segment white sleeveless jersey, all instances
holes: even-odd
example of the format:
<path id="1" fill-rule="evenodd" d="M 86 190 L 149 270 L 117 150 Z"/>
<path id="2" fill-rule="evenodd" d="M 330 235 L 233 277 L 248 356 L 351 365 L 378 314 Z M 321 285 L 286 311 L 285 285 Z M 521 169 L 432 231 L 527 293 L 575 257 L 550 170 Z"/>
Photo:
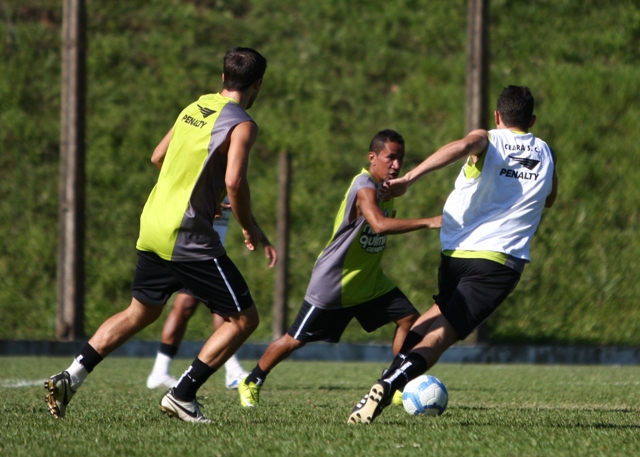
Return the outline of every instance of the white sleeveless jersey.
<path id="1" fill-rule="evenodd" d="M 539 224 L 547 196 L 551 193 L 554 168 L 554 153 L 547 144 L 530 133 L 519 133 L 506 129 L 489 130 L 489 146 L 475 165 L 470 158 L 463 167 L 455 183 L 455 188 L 446 201 L 443 212 L 443 224 L 441 230 L 442 251 L 493 251 L 529 261 L 530 242 Z"/>

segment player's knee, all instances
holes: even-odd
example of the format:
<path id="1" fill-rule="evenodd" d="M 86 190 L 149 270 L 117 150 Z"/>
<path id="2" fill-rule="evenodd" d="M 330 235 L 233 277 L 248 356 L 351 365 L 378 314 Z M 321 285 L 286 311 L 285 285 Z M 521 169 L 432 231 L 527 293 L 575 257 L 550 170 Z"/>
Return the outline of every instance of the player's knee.
<path id="1" fill-rule="evenodd" d="M 193 306 L 191 306 L 180 310 L 181 317 L 188 320 L 189 319 L 195 314 L 197 307 L 197 305 Z"/>
<path id="2" fill-rule="evenodd" d="M 256 330 L 260 322 L 259 314 L 255 305 L 252 306 L 252 307 L 244 311 L 239 319 L 239 323 L 243 332 L 247 332 L 251 333 Z"/>
<path id="3" fill-rule="evenodd" d="M 418 312 L 416 312 L 399 320 L 395 322 L 399 329 L 401 329 L 408 332 L 418 319 L 419 319 L 420 315 Z"/>
<path id="4" fill-rule="evenodd" d="M 191 296 L 186 294 L 179 294 L 178 298 L 174 302 L 173 310 L 172 311 L 180 315 L 180 317 L 187 320 L 193 316 L 196 311 L 199 304 L 198 300 Z"/>
<path id="5" fill-rule="evenodd" d="M 150 305 L 144 304 L 133 298 L 131 305 L 123 312 L 130 323 L 130 324 L 139 328 L 145 327 L 158 319 L 162 313 L 163 307 L 159 305 Z"/>

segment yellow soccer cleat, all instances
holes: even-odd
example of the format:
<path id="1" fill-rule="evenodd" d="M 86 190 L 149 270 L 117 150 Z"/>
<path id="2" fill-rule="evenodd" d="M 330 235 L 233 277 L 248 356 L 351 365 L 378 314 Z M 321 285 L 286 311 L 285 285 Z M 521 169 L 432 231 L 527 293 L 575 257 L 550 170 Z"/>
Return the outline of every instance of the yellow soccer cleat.
<path id="1" fill-rule="evenodd" d="M 240 402 L 242 406 L 246 408 L 251 408 L 259 405 L 259 393 L 261 386 L 251 382 L 246 384 L 246 378 L 244 378 L 238 386 L 238 391 L 240 398 Z"/>
<path id="2" fill-rule="evenodd" d="M 398 390 L 396 390 L 393 396 L 392 401 L 393 404 L 396 405 L 402 406 L 403 405 L 402 396 L 402 391 Z"/>

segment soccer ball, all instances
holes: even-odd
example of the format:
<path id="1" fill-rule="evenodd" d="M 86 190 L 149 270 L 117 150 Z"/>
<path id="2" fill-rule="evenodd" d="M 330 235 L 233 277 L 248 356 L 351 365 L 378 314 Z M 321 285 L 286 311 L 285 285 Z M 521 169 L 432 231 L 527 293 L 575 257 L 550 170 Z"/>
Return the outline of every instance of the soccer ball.
<path id="1" fill-rule="evenodd" d="M 422 375 L 408 382 L 402 393 L 402 402 L 405 410 L 412 415 L 424 415 L 433 416 L 440 415 L 445 411 L 448 401 L 448 395 L 447 390 L 443 383 L 435 377 L 430 375 Z"/>

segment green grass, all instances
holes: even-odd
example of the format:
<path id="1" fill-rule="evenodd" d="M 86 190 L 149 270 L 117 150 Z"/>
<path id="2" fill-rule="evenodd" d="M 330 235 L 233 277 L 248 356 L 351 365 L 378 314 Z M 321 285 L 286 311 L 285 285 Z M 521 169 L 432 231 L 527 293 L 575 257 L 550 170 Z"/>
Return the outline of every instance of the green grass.
<path id="1" fill-rule="evenodd" d="M 223 373 L 216 373 L 201 390 L 205 414 L 216 422 L 212 425 L 187 424 L 160 415 L 157 405 L 161 392 L 146 390 L 145 380 L 153 361 L 149 359 L 110 358 L 97 368 L 70 405 L 66 420 L 54 420 L 46 410 L 42 380 L 69 365 L 70 358 L 2 357 L 0 361 L 1 427 L 0 454 L 7 456 L 182 456 L 306 456 L 310 455 L 435 456 L 615 456 L 640 455 L 640 397 L 638 393 L 640 367 L 598 366 L 470 365 L 441 364 L 431 371 L 447 385 L 450 396 L 449 406 L 442 417 L 410 417 L 400 407 L 390 406 L 372 426 L 346 425 L 351 406 L 365 393 L 384 367 L 381 363 L 285 362 L 274 371 L 262 391 L 260 408 L 245 410 L 238 405 L 237 393 L 223 388 Z M 182 359 L 174 363 L 175 374 L 186 367 L 190 361 Z"/>

